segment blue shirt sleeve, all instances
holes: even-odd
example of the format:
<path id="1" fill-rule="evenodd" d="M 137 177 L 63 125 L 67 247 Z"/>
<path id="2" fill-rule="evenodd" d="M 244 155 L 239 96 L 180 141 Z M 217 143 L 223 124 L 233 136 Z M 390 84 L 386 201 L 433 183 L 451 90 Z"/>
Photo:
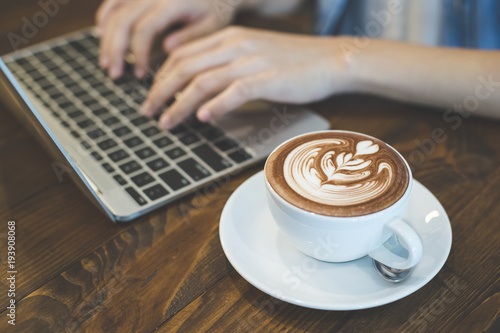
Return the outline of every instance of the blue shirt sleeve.
<path id="1" fill-rule="evenodd" d="M 496 0 L 435 0 L 443 2 L 442 34 L 439 38 L 441 46 L 463 47 L 487 49 L 500 49 L 500 1 Z M 363 9 L 359 0 L 317 0 L 318 4 L 316 32 L 320 35 L 355 34 L 353 27 L 346 26 L 353 22 L 359 22 Z"/>

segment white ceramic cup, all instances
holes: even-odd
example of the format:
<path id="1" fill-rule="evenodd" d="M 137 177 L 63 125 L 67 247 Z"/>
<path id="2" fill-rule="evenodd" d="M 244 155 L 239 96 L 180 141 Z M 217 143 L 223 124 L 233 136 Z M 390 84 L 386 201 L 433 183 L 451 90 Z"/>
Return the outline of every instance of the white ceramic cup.
<path id="1" fill-rule="evenodd" d="M 271 213 L 279 228 L 297 249 L 307 255 L 319 260 L 330 262 L 342 262 L 354 260 L 368 255 L 385 265 L 398 269 L 406 269 L 414 266 L 420 261 L 422 254 L 422 244 L 418 235 L 402 218 L 406 210 L 413 183 L 412 175 L 408 164 L 398 152 L 394 150 L 405 163 L 409 174 L 409 182 L 406 191 L 400 199 L 391 206 L 378 212 L 366 215 L 350 217 L 335 217 L 316 214 L 299 208 L 291 204 L 278 195 L 266 179 L 266 183 L 268 202 Z M 392 252 L 383 245 L 393 234 L 397 236 L 399 242 L 408 252 L 408 258 L 403 258 Z"/>

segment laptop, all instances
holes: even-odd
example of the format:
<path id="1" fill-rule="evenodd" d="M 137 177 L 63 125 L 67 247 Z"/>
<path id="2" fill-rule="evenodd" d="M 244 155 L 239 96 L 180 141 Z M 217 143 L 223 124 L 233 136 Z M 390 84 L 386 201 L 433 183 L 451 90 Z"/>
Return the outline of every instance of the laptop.
<path id="1" fill-rule="evenodd" d="M 270 152 L 282 142 L 299 134 L 329 128 L 328 121 L 304 107 L 290 107 L 259 102 L 248 104 L 213 122 L 201 123 L 193 115 L 171 131 L 162 131 L 157 128 L 157 120 L 141 116 L 138 111 L 152 83 L 152 78 L 138 80 L 129 75 L 113 82 L 98 66 L 99 41 L 93 28 L 88 28 L 0 57 L 1 96 L 11 105 L 15 115 L 27 125 L 56 159 L 51 165 L 60 181 L 68 174 L 91 200 L 113 221 L 129 221 L 152 211 L 196 190 L 200 190 L 222 177 L 228 177 L 266 158 Z"/>

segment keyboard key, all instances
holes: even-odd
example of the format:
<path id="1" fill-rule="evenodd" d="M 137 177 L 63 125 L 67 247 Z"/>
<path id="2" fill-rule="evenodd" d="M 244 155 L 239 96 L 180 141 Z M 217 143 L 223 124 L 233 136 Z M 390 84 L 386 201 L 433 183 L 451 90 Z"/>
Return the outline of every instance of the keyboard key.
<path id="1" fill-rule="evenodd" d="M 93 98 L 88 98 L 90 99 L 87 99 L 81 102 L 84 104 L 84 105 L 89 107 L 90 106 L 95 105 L 93 104 L 98 104 L 98 101 L 97 100 Z"/>
<path id="2" fill-rule="evenodd" d="M 36 52 L 35 56 L 39 61 L 43 63 L 44 62 L 49 60 L 50 58 L 42 51 L 37 53 Z"/>
<path id="3" fill-rule="evenodd" d="M 136 161 L 130 161 L 120 166 L 120 168 L 124 173 L 129 174 L 134 172 L 142 168 Z"/>
<path id="4" fill-rule="evenodd" d="M 110 100 L 108 96 L 108 102 L 113 106 L 117 108 L 123 107 L 124 103 L 124 101 L 120 98 L 117 96 L 116 95 L 117 99 L 111 100 Z"/>
<path id="5" fill-rule="evenodd" d="M 86 59 L 90 62 L 94 61 L 97 57 L 97 55 L 89 50 L 90 49 L 87 49 L 81 53 Z"/>
<path id="6" fill-rule="evenodd" d="M 87 48 L 86 47 L 82 45 L 81 41 L 77 40 L 73 40 L 75 41 L 70 41 L 68 44 L 72 46 L 79 52 L 83 52 L 87 50 Z"/>
<path id="7" fill-rule="evenodd" d="M 71 127 L 70 126 L 69 123 L 68 123 L 65 121 L 61 121 L 61 125 L 62 125 L 67 128 Z"/>
<path id="8" fill-rule="evenodd" d="M 174 148 L 165 152 L 165 153 L 169 158 L 173 160 L 185 155 L 186 155 L 186 152 L 180 148 L 179 147 L 175 147 L 177 148 Z"/>
<path id="9" fill-rule="evenodd" d="M 96 160 L 99 161 L 101 161 L 103 159 L 101 155 L 97 152 L 91 152 L 92 157 Z"/>
<path id="10" fill-rule="evenodd" d="M 153 142 L 158 148 L 162 148 L 169 145 L 173 143 L 173 141 L 167 137 L 162 137 L 160 138 L 153 141 Z"/>
<path id="11" fill-rule="evenodd" d="M 79 133 L 75 131 L 71 131 L 71 135 L 75 138 L 80 138 L 80 134 Z"/>
<path id="12" fill-rule="evenodd" d="M 143 140 L 138 137 L 134 136 L 136 137 L 133 137 L 124 141 L 125 144 L 130 148 L 132 148 L 142 144 L 143 142 Z"/>
<path id="13" fill-rule="evenodd" d="M 23 67 L 29 64 L 28 60 L 25 58 L 18 58 L 20 59 L 16 59 L 15 62 L 22 67 Z"/>
<path id="14" fill-rule="evenodd" d="M 131 131 L 128 127 L 123 126 L 113 130 L 113 133 L 118 136 L 120 137 L 128 134 L 132 132 Z"/>
<path id="15" fill-rule="evenodd" d="M 196 117 L 193 117 L 188 120 L 189 125 L 193 128 L 199 131 L 207 130 L 213 127 L 209 124 L 208 123 L 199 121 Z"/>
<path id="16" fill-rule="evenodd" d="M 119 183 L 117 184 L 123 185 L 127 184 L 127 182 L 122 176 L 117 174 L 118 175 L 114 175 L 113 178 Z"/>
<path id="17" fill-rule="evenodd" d="M 86 141 L 82 141 L 81 143 L 84 148 L 86 149 L 90 149 L 91 147 L 91 145 Z"/>
<path id="18" fill-rule="evenodd" d="M 112 173 L 116 170 L 108 163 L 103 163 L 102 166 L 107 172 Z"/>
<path id="19" fill-rule="evenodd" d="M 222 157 L 216 152 L 207 144 L 202 145 L 197 147 L 192 150 L 195 154 L 214 170 L 217 172 L 225 169 L 231 166 L 230 162 Z"/>
<path id="20" fill-rule="evenodd" d="M 89 98 L 86 96 L 90 96 L 89 92 L 78 86 L 74 88 L 73 87 L 72 91 L 75 96 L 81 99 L 85 98 Z"/>
<path id="21" fill-rule="evenodd" d="M 104 119 L 103 122 L 106 126 L 112 126 L 120 122 L 118 118 L 114 116 L 111 116 L 111 117 Z"/>
<path id="22" fill-rule="evenodd" d="M 106 97 L 105 95 L 106 99 L 106 100 L 111 101 L 116 101 L 120 102 L 122 101 L 120 97 L 114 93 L 110 94 L 109 93 Z"/>
<path id="23" fill-rule="evenodd" d="M 195 160 L 192 158 L 190 158 L 185 160 L 178 163 L 178 166 L 185 172 L 194 180 L 197 181 L 207 177 L 210 176 L 210 172 L 204 167 Z"/>
<path id="24" fill-rule="evenodd" d="M 59 65 L 55 63 L 51 60 L 47 60 L 49 61 L 45 61 L 44 64 L 47 68 L 49 71 L 53 71 L 54 69 L 59 67 Z"/>
<path id="25" fill-rule="evenodd" d="M 92 110 L 92 113 L 97 116 L 102 117 L 102 116 L 110 114 L 109 110 L 108 110 L 104 108 L 100 107 L 94 110 Z"/>
<path id="26" fill-rule="evenodd" d="M 126 158 L 130 156 L 123 150 L 121 149 L 107 155 L 109 156 L 109 157 L 112 161 L 117 162 Z"/>
<path id="27" fill-rule="evenodd" d="M 148 118 L 141 116 L 131 121 L 135 126 L 139 126 L 143 124 L 148 122 L 149 120 Z"/>
<path id="28" fill-rule="evenodd" d="M 170 188 L 174 190 L 178 190 L 190 184 L 191 183 L 176 170 L 172 169 L 160 175 L 160 177 Z"/>
<path id="29" fill-rule="evenodd" d="M 151 200 L 155 200 L 164 196 L 168 194 L 169 193 L 164 187 L 159 184 L 158 184 L 144 190 L 144 192 L 148 197 Z"/>
<path id="30" fill-rule="evenodd" d="M 52 82 L 51 82 L 46 78 L 44 78 L 38 81 L 37 82 L 43 90 L 46 90 L 53 86 Z"/>
<path id="31" fill-rule="evenodd" d="M 183 136 L 179 139 L 182 143 L 186 145 L 190 145 L 199 141 L 200 141 L 199 137 L 197 136 L 193 133 L 189 133 Z"/>
<path id="32" fill-rule="evenodd" d="M 149 173 L 145 172 L 142 173 L 131 178 L 132 181 L 139 187 L 145 186 L 146 185 L 154 181 L 154 179 Z"/>
<path id="33" fill-rule="evenodd" d="M 219 138 L 224 134 L 223 131 L 218 128 L 215 128 L 213 127 L 205 131 L 201 132 L 201 136 L 202 135 L 208 140 L 212 141 Z"/>
<path id="34" fill-rule="evenodd" d="M 65 62 L 72 68 L 73 72 L 77 72 L 83 69 L 84 67 L 77 61 L 73 59 L 74 60 Z"/>
<path id="35" fill-rule="evenodd" d="M 117 99 L 119 100 L 115 100 L 109 103 L 114 106 L 116 109 L 121 110 L 128 108 L 130 108 L 129 107 L 125 100 L 121 99 Z"/>
<path id="36" fill-rule="evenodd" d="M 37 69 L 30 63 L 29 62 L 28 63 L 26 59 L 21 59 L 26 61 L 27 62 L 25 64 L 21 66 L 27 73 L 29 73 Z"/>
<path id="37" fill-rule="evenodd" d="M 161 132 L 160 131 L 157 127 L 150 127 L 142 130 L 143 134 L 149 137 L 153 136 Z"/>
<path id="38" fill-rule="evenodd" d="M 60 81 L 64 81 L 71 80 L 71 79 L 68 74 L 63 74 L 57 77 Z"/>
<path id="39" fill-rule="evenodd" d="M 145 199 L 133 188 L 131 187 L 129 187 L 125 189 L 132 198 L 141 206 L 145 205 L 147 203 Z"/>
<path id="40" fill-rule="evenodd" d="M 107 135 L 106 134 L 103 130 L 99 129 L 97 129 L 87 132 L 87 134 L 90 138 L 95 140 L 101 138 L 102 138 Z"/>
<path id="41" fill-rule="evenodd" d="M 62 94 L 57 87 L 53 87 L 48 89 L 44 92 L 47 94 L 52 98 L 53 95 L 56 96 L 55 98 L 62 96 Z"/>
<path id="42" fill-rule="evenodd" d="M 66 54 L 66 52 L 63 48 L 62 46 L 56 46 L 52 48 L 52 51 L 58 55 L 62 55 Z"/>
<path id="43" fill-rule="evenodd" d="M 69 111 L 68 115 L 70 118 L 74 118 L 73 119 L 84 115 L 84 113 L 82 111 L 78 110 L 70 112 Z"/>
<path id="44" fill-rule="evenodd" d="M 91 126 L 95 124 L 92 120 L 88 119 L 86 119 L 84 120 L 77 123 L 77 124 L 80 128 L 84 129 Z"/>
<path id="45" fill-rule="evenodd" d="M 147 164 L 151 170 L 156 171 L 157 171 L 166 167 L 170 165 L 162 158 L 158 158 L 154 160 L 147 163 Z"/>
<path id="46" fill-rule="evenodd" d="M 56 77 L 60 77 L 64 75 L 66 75 L 66 71 L 65 73 L 62 69 L 58 68 L 56 69 L 52 71 L 51 70 L 52 75 L 54 75 Z"/>
<path id="47" fill-rule="evenodd" d="M 91 73 L 87 70 L 83 68 L 81 69 L 79 69 L 78 72 L 83 79 L 90 78 L 88 77 L 92 77 L 95 75 Z"/>
<path id="48" fill-rule="evenodd" d="M 171 133 L 175 135 L 178 135 L 183 133 L 187 131 L 187 128 L 183 125 L 181 124 L 170 130 L 170 134 Z"/>
<path id="49" fill-rule="evenodd" d="M 93 87 L 101 83 L 102 82 L 98 81 L 100 80 L 94 77 L 92 77 L 86 80 L 86 81 L 89 85 Z"/>
<path id="50" fill-rule="evenodd" d="M 108 88 L 105 88 L 100 91 L 102 96 L 104 97 L 108 97 L 109 96 L 114 95 L 114 92 Z"/>
<path id="51" fill-rule="evenodd" d="M 74 103 L 70 101 L 65 97 L 63 97 L 56 100 L 56 102 L 63 111 L 65 109 L 73 105 L 74 105 Z"/>
<path id="52" fill-rule="evenodd" d="M 50 89 L 50 90 L 46 92 L 49 93 L 50 97 L 54 100 L 57 100 L 58 98 L 63 97 L 63 94 L 58 90 L 54 92 L 53 89 Z M 50 93 L 48 92 L 51 91 Z"/>
<path id="53" fill-rule="evenodd" d="M 142 159 L 146 159 L 156 154 L 155 151 L 148 147 L 141 149 L 137 151 L 135 151 L 135 153 L 138 157 Z"/>
<path id="54" fill-rule="evenodd" d="M 98 142 L 98 146 L 103 150 L 107 150 L 116 146 L 117 146 L 117 144 L 114 140 L 110 139 L 108 139 L 103 141 L 99 143 Z"/>
<path id="55" fill-rule="evenodd" d="M 128 107 L 124 109 L 122 109 L 121 108 L 120 113 L 126 116 L 137 114 L 137 111 L 135 109 Z"/>
<path id="56" fill-rule="evenodd" d="M 252 156 L 242 149 L 240 149 L 228 155 L 231 159 L 237 163 L 241 163 L 247 160 L 252 158 Z"/>
<path id="57" fill-rule="evenodd" d="M 41 74 L 37 75 L 32 75 L 32 79 L 36 82 L 39 83 L 37 82 L 42 82 L 46 79 L 45 76 L 44 76 Z"/>
<path id="58" fill-rule="evenodd" d="M 228 138 L 225 138 L 221 140 L 214 143 L 215 146 L 222 151 L 227 151 L 233 148 L 238 147 L 238 143 L 237 142 L 233 140 Z"/>
<path id="59" fill-rule="evenodd" d="M 136 104 L 141 104 L 145 101 L 146 97 L 142 95 L 137 96 L 133 97 L 134 102 L 138 103 Z"/>

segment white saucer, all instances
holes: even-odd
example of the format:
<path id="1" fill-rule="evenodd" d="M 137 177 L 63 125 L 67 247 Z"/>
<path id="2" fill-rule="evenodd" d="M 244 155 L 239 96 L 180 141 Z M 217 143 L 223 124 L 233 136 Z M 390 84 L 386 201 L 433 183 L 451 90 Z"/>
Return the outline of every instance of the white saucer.
<path id="1" fill-rule="evenodd" d="M 263 171 L 259 172 L 243 183 L 231 196 L 227 202 L 222 213 L 220 223 L 220 237 L 223 249 L 228 259 L 238 273 L 250 283 L 267 294 L 287 302 L 306 307 L 327 310 L 350 310 L 374 307 L 398 300 L 414 292 L 426 284 L 437 274 L 444 264 L 450 252 L 452 239 L 451 226 L 447 215 L 437 198 L 415 179 L 410 199 L 409 207 L 404 219 L 409 222 L 420 236 L 423 243 L 423 256 L 420 263 L 415 267 L 408 278 L 402 282 L 396 284 L 385 281 L 378 275 L 369 257 L 345 263 L 328 263 L 315 260 L 296 250 L 280 231 L 272 218 L 267 205 Z"/>

